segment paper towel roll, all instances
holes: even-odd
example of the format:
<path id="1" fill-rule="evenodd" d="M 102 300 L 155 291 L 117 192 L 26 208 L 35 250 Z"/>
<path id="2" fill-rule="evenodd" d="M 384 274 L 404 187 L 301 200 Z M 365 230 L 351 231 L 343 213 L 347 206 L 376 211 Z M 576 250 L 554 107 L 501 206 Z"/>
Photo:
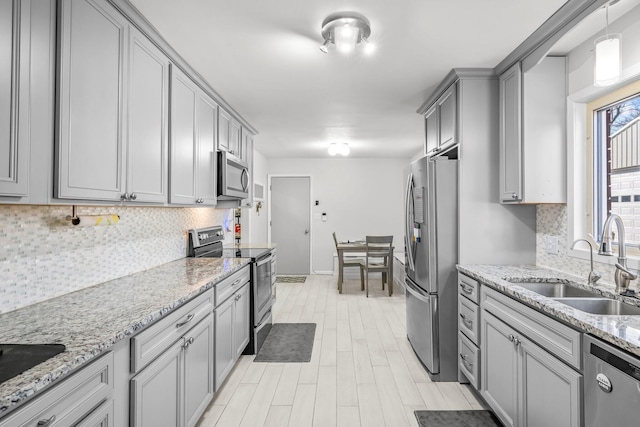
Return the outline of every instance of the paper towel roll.
<path id="1" fill-rule="evenodd" d="M 99 226 L 114 225 L 118 223 L 120 219 L 119 215 L 111 214 L 106 215 L 80 215 L 73 219 L 72 222 L 74 225 L 87 227 L 92 226 Z"/>

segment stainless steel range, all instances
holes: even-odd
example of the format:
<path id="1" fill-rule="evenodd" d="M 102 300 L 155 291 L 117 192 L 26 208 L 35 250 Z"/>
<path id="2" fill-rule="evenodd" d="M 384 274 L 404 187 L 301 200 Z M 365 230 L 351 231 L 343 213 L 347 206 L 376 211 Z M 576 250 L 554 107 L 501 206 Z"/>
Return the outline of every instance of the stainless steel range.
<path id="1" fill-rule="evenodd" d="M 251 314 L 250 325 L 253 329 L 250 333 L 250 342 L 242 354 L 256 354 L 260 348 L 272 326 L 272 301 L 271 297 L 272 291 L 271 269 L 272 249 L 260 248 L 243 248 L 223 249 L 224 231 L 220 225 L 206 228 L 189 230 L 189 241 L 188 256 L 195 257 L 231 258 L 236 257 L 247 258 L 251 259 Z"/>

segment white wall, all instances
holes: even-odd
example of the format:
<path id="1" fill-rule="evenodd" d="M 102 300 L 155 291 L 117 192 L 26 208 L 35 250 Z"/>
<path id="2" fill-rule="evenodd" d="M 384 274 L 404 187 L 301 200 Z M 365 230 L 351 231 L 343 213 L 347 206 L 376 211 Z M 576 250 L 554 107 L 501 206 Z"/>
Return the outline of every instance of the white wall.
<path id="1" fill-rule="evenodd" d="M 307 159 L 268 159 L 268 173 L 274 175 L 298 174 L 311 176 L 312 223 L 311 228 L 312 259 L 311 268 L 314 273 L 329 273 L 333 271 L 333 258 L 335 247 L 331 234 L 334 230 L 340 240 L 363 238 L 367 235 L 393 235 L 396 250 L 400 251 L 404 250 L 404 188 L 406 179 L 405 174 L 410 159 L 362 159 L 348 158 Z M 327 221 L 323 222 L 313 214 L 327 213 Z M 317 199 L 319 206 L 313 205 Z"/>
<path id="2" fill-rule="evenodd" d="M 268 221 L 267 216 L 268 209 L 267 204 L 267 159 L 260 153 L 254 149 L 253 154 L 253 166 L 254 182 L 258 183 L 264 186 L 265 192 L 262 202 L 262 208 L 258 210 L 256 206 L 258 202 L 255 202 L 252 208 L 243 209 L 242 215 L 243 221 L 243 229 L 242 242 L 260 245 L 267 243 L 268 239 L 267 234 Z"/>

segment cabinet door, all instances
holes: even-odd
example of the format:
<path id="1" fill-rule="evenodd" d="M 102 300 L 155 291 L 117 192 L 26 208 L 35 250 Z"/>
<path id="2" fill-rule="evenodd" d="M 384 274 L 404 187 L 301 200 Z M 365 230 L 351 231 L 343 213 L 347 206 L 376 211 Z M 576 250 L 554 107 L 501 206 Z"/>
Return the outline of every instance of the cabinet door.
<path id="1" fill-rule="evenodd" d="M 212 312 L 206 318 L 187 333 L 184 338 L 188 344 L 184 350 L 184 403 L 185 425 L 189 427 L 195 426 L 214 394 L 214 318 Z"/>
<path id="2" fill-rule="evenodd" d="M 253 167 L 253 153 L 254 135 L 244 127 L 242 127 L 241 132 L 242 145 L 240 154 L 242 159 L 247 162 L 249 170 L 248 198 L 241 201 L 241 207 L 253 207 L 254 190 Z"/>
<path id="3" fill-rule="evenodd" d="M 481 393 L 483 397 L 506 426 L 513 426 L 516 421 L 517 407 L 517 373 L 518 366 L 514 340 L 516 332 L 505 324 L 484 310 L 482 314 L 481 351 L 482 358 L 482 370 Z"/>
<path id="4" fill-rule="evenodd" d="M 170 148 L 171 152 L 170 167 L 170 203 L 187 204 L 191 205 L 195 204 L 197 198 L 196 187 L 196 162 L 197 158 L 196 117 L 196 101 L 198 94 L 198 90 L 194 83 L 174 65 L 171 69 L 171 135 Z"/>
<path id="5" fill-rule="evenodd" d="M 530 427 L 544 427 L 553 425 L 571 427 L 578 427 L 582 425 L 581 394 L 582 375 L 567 366 L 533 343 L 519 336 L 520 342 L 518 346 L 521 366 L 519 370 L 521 375 L 520 385 L 519 420 L 518 425 Z"/>
<path id="6" fill-rule="evenodd" d="M 229 128 L 229 152 L 237 157 L 241 157 L 241 126 L 239 122 L 231 116 Z"/>
<path id="7" fill-rule="evenodd" d="M 123 190 L 122 164 L 123 136 L 122 128 L 123 96 L 126 91 L 125 84 L 126 56 L 128 22 L 105 0 L 62 0 L 61 5 L 61 15 L 58 23 L 61 29 L 58 94 L 59 100 L 58 169 L 57 197 L 62 198 L 105 200 L 120 200 Z"/>
<path id="8" fill-rule="evenodd" d="M 9 1 L 0 2 L 0 195 L 17 196 L 26 196 L 28 192 L 30 142 L 28 128 L 29 121 L 30 81 L 29 77 L 30 59 L 30 1 Z"/>
<path id="9" fill-rule="evenodd" d="M 457 142 L 456 134 L 457 124 L 457 97 L 456 92 L 457 84 L 455 83 L 447 89 L 436 103 L 438 108 L 438 121 L 439 125 L 438 140 L 438 147 L 441 149 L 454 144 Z"/>
<path id="10" fill-rule="evenodd" d="M 168 174 L 167 139 L 169 70 L 169 59 L 140 32 L 132 28 L 130 35 L 130 44 L 127 137 L 127 182 L 126 191 L 130 194 L 130 199 L 139 202 L 153 202 L 162 203 L 167 201 Z"/>
<path id="11" fill-rule="evenodd" d="M 131 402 L 130 408 L 132 427 L 152 427 L 168 425 L 182 426 L 181 406 L 182 398 L 182 361 L 184 340 L 182 338 L 131 380 L 130 394 Z"/>
<path id="12" fill-rule="evenodd" d="M 521 104 L 521 73 L 520 64 L 517 63 L 499 77 L 499 127 L 500 159 L 500 200 L 505 201 L 522 201 L 522 162 L 521 119 L 522 115 Z"/>
<path id="13" fill-rule="evenodd" d="M 230 151 L 229 145 L 230 137 L 230 130 L 231 116 L 226 111 L 219 107 L 218 114 L 218 150 Z"/>
<path id="14" fill-rule="evenodd" d="M 437 105 L 435 105 L 425 113 L 425 133 L 426 137 L 425 146 L 425 154 L 428 154 L 438 147 L 438 130 Z"/>
<path id="15" fill-rule="evenodd" d="M 215 313 L 215 373 L 216 377 L 215 384 L 216 392 L 220 388 L 224 380 L 234 365 L 236 353 L 233 341 L 234 335 L 234 319 L 235 303 L 233 295 L 227 300 L 216 308 Z"/>
<path id="16" fill-rule="evenodd" d="M 248 283 L 239 290 L 237 292 L 233 298 L 235 302 L 234 325 L 233 331 L 234 335 L 234 340 L 235 354 L 236 358 L 240 356 L 247 345 L 250 337 L 250 295 L 249 293 L 250 287 Z"/>
<path id="17" fill-rule="evenodd" d="M 198 200 L 201 204 L 212 206 L 216 205 L 217 196 L 216 179 L 216 164 L 215 137 L 217 130 L 218 105 L 213 100 L 203 93 L 199 93 L 196 109 L 197 113 L 197 132 L 198 148 L 197 179 L 196 184 Z"/>

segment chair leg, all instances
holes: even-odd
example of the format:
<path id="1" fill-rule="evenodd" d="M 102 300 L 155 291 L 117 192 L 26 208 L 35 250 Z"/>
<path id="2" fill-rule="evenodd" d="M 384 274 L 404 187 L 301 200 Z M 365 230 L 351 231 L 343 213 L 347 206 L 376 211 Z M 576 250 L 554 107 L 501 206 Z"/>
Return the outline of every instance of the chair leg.
<path id="1" fill-rule="evenodd" d="M 368 287 L 369 281 L 369 274 L 368 270 L 367 270 L 365 278 L 366 280 L 365 282 L 366 296 L 368 299 L 368 293 L 369 285 Z"/>
<path id="2" fill-rule="evenodd" d="M 360 274 L 361 286 L 361 290 L 362 292 L 365 288 L 364 277 L 364 268 L 361 264 L 360 269 Z"/>
<path id="3" fill-rule="evenodd" d="M 382 272 L 382 290 L 386 289 L 385 288 L 385 284 L 387 281 L 387 276 L 386 272 Z"/>

